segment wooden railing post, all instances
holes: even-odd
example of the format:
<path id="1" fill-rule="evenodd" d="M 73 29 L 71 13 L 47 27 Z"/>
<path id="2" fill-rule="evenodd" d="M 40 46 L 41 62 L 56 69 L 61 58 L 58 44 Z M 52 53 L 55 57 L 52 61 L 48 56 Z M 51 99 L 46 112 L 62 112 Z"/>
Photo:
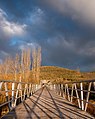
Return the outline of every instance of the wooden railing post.
<path id="1" fill-rule="evenodd" d="M 78 105 L 80 109 L 81 107 L 81 106 L 79 97 L 77 87 L 75 82 L 74 87 L 75 85 L 75 90 L 78 102 Z"/>
<path id="2" fill-rule="evenodd" d="M 63 96 L 65 100 L 65 85 L 63 83 Z"/>
<path id="3" fill-rule="evenodd" d="M 15 107 L 14 100 L 14 95 L 15 83 L 12 83 L 12 105 L 11 103 L 12 108 Z"/>
<path id="4" fill-rule="evenodd" d="M 68 84 L 65 84 L 65 95 L 66 93 L 67 92 L 67 96 L 69 101 L 70 101 L 70 97 L 69 93 Z M 67 90 L 67 91 L 66 91 L 66 90 Z"/>
<path id="5" fill-rule="evenodd" d="M 6 96 L 6 100 L 7 102 L 9 101 L 8 97 L 9 99 L 8 91 L 7 82 L 5 82 L 4 84 L 5 86 Z M 10 112 L 11 108 L 10 103 L 8 103 L 8 108 Z"/>
<path id="6" fill-rule="evenodd" d="M 90 93 L 94 95 L 95 93 L 95 79 L 91 79 L 93 80 L 84 80 L 74 81 L 68 82 L 64 82 L 61 84 L 55 84 L 55 88 L 53 88 L 57 93 L 58 94 L 62 96 L 62 98 L 63 96 L 65 100 L 66 99 L 71 102 L 74 103 L 73 100 L 73 98 L 77 100 L 78 104 L 78 106 L 81 110 L 86 111 L 87 111 L 88 104 L 90 104 L 95 107 L 95 103 L 94 105 L 89 99 Z M 90 85 L 88 85 L 88 90 L 83 87 L 83 85 L 84 87 L 86 83 Z M 84 98 L 84 94 L 87 93 L 87 96 L 85 100 Z M 93 88 L 90 87 L 92 86 Z"/>
<path id="7" fill-rule="evenodd" d="M 87 109 L 89 98 L 91 88 L 92 82 L 90 82 L 88 88 L 87 97 L 86 98 L 85 111 L 87 110 Z"/>
<path id="8" fill-rule="evenodd" d="M 0 90 L 1 90 L 3 83 L 4 82 L 0 82 Z"/>
<path id="9" fill-rule="evenodd" d="M 28 90 L 29 92 L 28 91 L 29 94 L 29 98 L 31 95 L 31 84 L 29 84 Z"/>
<path id="10" fill-rule="evenodd" d="M 63 98 L 63 84 L 61 84 L 61 95 Z"/>
<path id="11" fill-rule="evenodd" d="M 0 92 L 1 96 L 3 94 L 5 94 L 4 98 L 5 96 L 4 101 L 6 98 L 6 102 L 5 102 L 1 104 L 0 105 L 0 111 L 2 111 L 2 107 L 6 105 L 8 105 L 8 108 L 10 112 L 13 108 L 17 107 L 15 106 L 25 100 L 26 96 L 29 97 L 32 95 L 32 90 L 34 92 L 38 90 L 38 88 L 41 88 L 37 85 L 32 85 L 31 83 L 21 82 L 21 79 L 20 82 L 12 81 L 5 80 L 1 80 L 0 83 Z"/>
<path id="12" fill-rule="evenodd" d="M 73 96 L 74 88 L 74 84 L 72 84 L 71 96 L 71 103 L 73 100 Z"/>
<path id="13" fill-rule="evenodd" d="M 4 84 L 5 85 L 6 97 L 6 101 L 8 101 L 8 89 L 6 81 Z"/>
<path id="14" fill-rule="evenodd" d="M 83 98 L 84 100 L 83 95 L 83 83 L 80 83 L 81 91 L 81 109 L 84 110 L 84 105 Z"/>

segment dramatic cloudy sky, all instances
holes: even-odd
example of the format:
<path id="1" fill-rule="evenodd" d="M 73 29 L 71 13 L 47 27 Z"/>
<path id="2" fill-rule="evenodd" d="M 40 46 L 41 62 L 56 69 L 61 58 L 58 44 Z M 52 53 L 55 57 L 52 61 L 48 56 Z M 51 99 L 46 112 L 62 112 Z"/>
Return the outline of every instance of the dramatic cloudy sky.
<path id="1" fill-rule="evenodd" d="M 13 55 L 14 56 L 16 52 L 19 52 L 22 48 L 27 47 L 33 47 L 36 45 L 40 45 L 42 48 L 42 65 L 54 65 L 72 69 L 76 69 L 78 67 L 83 71 L 95 71 L 95 0 L 0 0 L 0 62 L 6 57 L 9 55 Z"/>

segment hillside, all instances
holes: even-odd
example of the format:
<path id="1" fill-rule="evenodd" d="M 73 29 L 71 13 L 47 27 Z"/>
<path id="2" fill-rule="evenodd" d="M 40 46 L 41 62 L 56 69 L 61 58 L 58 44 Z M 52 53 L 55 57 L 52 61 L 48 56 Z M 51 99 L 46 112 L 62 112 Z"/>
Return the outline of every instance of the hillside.
<path id="1" fill-rule="evenodd" d="M 95 79 L 95 72 L 84 72 L 86 73 L 81 73 L 81 76 L 82 74 L 84 78 L 89 79 Z"/>
<path id="2" fill-rule="evenodd" d="M 40 69 L 40 80 L 48 80 L 57 82 L 70 81 L 84 80 L 91 79 L 95 79 L 95 72 L 80 72 L 76 70 L 72 70 L 60 67 L 52 66 L 41 66 Z M 1 73 L 0 75 L 0 79 L 4 79 L 4 80 L 8 79 L 6 80 L 14 79 L 14 74 L 7 74 L 7 76 L 5 75 L 2 77 Z M 29 77 L 29 82 L 37 83 L 35 82 L 37 81 L 33 80 L 33 77 L 32 70 Z M 17 74 L 17 81 L 19 81 L 19 78 L 21 74 Z M 23 80 L 24 83 L 26 80 Z"/>
<path id="3" fill-rule="evenodd" d="M 40 69 L 41 73 L 40 74 L 40 80 L 48 80 L 60 82 L 61 81 L 62 82 L 63 81 L 67 81 L 67 80 L 71 81 L 72 80 L 76 80 L 86 78 L 84 77 L 83 77 L 81 73 L 77 71 L 64 68 L 52 66 L 42 66 Z"/>
<path id="4" fill-rule="evenodd" d="M 83 72 L 85 73 L 74 70 L 72 70 L 64 68 L 52 66 L 43 66 L 39 69 L 41 70 L 40 76 L 40 80 L 45 80 L 43 79 L 48 80 L 60 82 L 65 81 L 70 81 L 81 80 L 94 79 L 95 75 L 95 72 L 88 72 L 90 73 Z"/>

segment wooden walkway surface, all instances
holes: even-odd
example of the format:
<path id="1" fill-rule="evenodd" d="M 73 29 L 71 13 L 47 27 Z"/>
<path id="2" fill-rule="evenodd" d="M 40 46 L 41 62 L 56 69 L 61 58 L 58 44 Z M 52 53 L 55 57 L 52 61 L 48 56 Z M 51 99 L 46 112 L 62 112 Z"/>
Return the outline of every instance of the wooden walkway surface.
<path id="1" fill-rule="evenodd" d="M 17 106 L 14 110 L 10 112 L 1 119 L 94 119 L 94 117 L 92 117 L 87 113 L 83 111 L 80 110 L 69 102 L 63 99 L 64 98 L 58 95 L 53 91 L 50 90 L 46 87 L 45 87 L 41 89 L 34 94 L 29 98 L 22 103 Z"/>

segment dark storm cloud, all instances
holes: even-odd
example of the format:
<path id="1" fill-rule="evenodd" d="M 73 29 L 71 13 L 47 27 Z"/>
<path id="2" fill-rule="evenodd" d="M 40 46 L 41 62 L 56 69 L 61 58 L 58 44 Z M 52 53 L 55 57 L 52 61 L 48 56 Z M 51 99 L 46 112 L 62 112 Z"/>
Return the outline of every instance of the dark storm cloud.
<path id="1" fill-rule="evenodd" d="M 18 19 L 20 18 L 24 18 L 28 16 L 29 11 L 33 10 L 33 9 L 35 5 L 35 0 L 26 0 L 20 1 L 22 0 L 15 0 L 17 1 L 13 0 L 5 0 L 7 1 L 3 0 L 0 0 L 0 7 L 4 9 L 7 13 Z"/>
<path id="2" fill-rule="evenodd" d="M 73 69 L 75 69 L 79 66 L 82 71 L 94 70 L 95 62 L 95 33 L 94 20 L 93 15 L 89 17 L 87 13 L 92 13 L 93 11 L 91 8 L 92 4 L 89 7 L 88 6 L 89 1 L 87 0 L 83 2 L 81 1 L 83 4 L 83 6 L 80 10 L 80 7 L 79 0 L 72 0 L 72 4 L 69 0 L 64 0 L 63 2 L 60 0 L 55 0 L 55 2 L 52 0 L 46 0 L 42 1 L 38 0 L 22 0 L 24 1 L 18 0 L 5 0 L 0 0 L 0 57 L 1 59 L 6 56 L 10 54 L 13 55 L 19 50 L 27 46 L 31 47 L 36 44 L 40 45 L 42 48 L 42 60 L 43 58 L 42 64 L 45 65 L 55 65 Z M 83 8 L 85 8 L 84 12 L 82 13 Z M 92 0 L 92 1 L 93 4 L 94 1 Z M 85 14 L 84 16 L 82 15 Z"/>

